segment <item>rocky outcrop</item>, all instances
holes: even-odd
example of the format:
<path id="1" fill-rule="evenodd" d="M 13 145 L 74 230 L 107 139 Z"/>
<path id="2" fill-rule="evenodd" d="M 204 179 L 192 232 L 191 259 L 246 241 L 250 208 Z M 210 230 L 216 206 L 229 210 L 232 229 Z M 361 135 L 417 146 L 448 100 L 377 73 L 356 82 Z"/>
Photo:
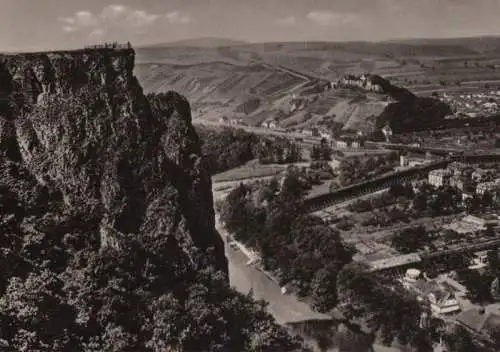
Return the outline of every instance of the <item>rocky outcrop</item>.
<path id="1" fill-rule="evenodd" d="M 120 235 L 129 234 L 150 238 L 151 243 L 166 236 L 174 237 L 176 245 L 190 261 L 198 261 L 200 257 L 215 268 L 227 273 L 227 265 L 222 241 L 215 230 L 210 178 L 200 162 L 200 143 L 191 123 L 190 107 L 186 99 L 173 92 L 146 97 L 133 73 L 135 53 L 133 49 L 90 49 L 81 51 L 23 54 L 0 57 L 0 168 L 3 172 L 0 187 L 4 199 L 7 195 L 23 209 L 30 207 L 42 207 L 41 212 L 48 211 L 65 212 L 76 209 L 91 216 L 96 222 L 101 247 L 119 246 Z"/>

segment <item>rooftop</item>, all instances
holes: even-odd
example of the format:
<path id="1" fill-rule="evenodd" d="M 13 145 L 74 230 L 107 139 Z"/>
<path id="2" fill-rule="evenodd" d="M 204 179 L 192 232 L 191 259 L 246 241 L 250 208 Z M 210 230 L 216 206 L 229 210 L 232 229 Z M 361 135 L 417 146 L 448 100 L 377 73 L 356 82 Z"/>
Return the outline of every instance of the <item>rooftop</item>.
<path id="1" fill-rule="evenodd" d="M 429 175 L 432 176 L 446 176 L 451 175 L 451 171 L 447 169 L 437 169 L 429 172 Z"/>

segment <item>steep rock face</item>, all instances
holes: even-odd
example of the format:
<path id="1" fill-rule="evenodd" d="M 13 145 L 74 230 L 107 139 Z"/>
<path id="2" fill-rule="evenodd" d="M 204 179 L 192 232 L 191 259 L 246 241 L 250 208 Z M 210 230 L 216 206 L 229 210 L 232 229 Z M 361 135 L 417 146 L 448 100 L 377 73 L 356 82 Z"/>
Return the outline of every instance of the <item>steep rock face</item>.
<path id="1" fill-rule="evenodd" d="M 145 237 L 153 243 L 166 236 L 172 236 L 182 255 L 189 261 L 196 261 L 200 250 L 204 261 L 227 273 L 227 265 L 222 242 L 215 230 L 210 178 L 200 164 L 200 145 L 191 123 L 190 106 L 184 98 L 172 92 L 156 96 L 146 97 L 133 74 L 135 52 L 131 49 L 109 50 L 104 49 L 5 56 L 0 58 L 0 167 L 4 175 L 0 181 L 1 190 L 13 193 L 12 199 L 18 199 L 35 189 L 41 194 L 28 197 L 20 207 L 26 209 L 28 205 L 46 207 L 41 212 L 57 208 L 63 213 L 70 209 L 78 209 L 95 219 L 98 230 L 100 246 L 120 247 L 120 237 L 128 233 Z"/>

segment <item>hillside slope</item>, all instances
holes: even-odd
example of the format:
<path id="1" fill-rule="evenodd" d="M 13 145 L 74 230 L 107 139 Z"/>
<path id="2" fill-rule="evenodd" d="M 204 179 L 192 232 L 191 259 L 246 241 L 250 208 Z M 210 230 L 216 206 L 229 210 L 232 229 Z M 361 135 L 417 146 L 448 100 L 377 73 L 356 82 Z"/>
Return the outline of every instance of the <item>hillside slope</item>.
<path id="1" fill-rule="evenodd" d="M 274 324 L 261 306 L 229 289 L 223 243 L 215 230 L 211 181 L 201 162 L 199 141 L 191 123 L 190 106 L 185 98 L 173 92 L 146 97 L 133 74 L 135 54 L 133 49 L 102 50 L 25 54 L 0 57 L 0 224 L 1 228 L 0 259 L 3 269 L 0 278 L 0 345 L 18 351 L 194 351 L 203 346 L 204 351 L 293 351 L 301 346 Z"/>
<path id="2" fill-rule="evenodd" d="M 329 81 L 320 78 L 306 79 L 298 74 L 257 62 L 226 60 L 187 64 L 155 63 L 139 63 L 136 68 L 136 73 L 146 92 L 160 92 L 172 89 L 186 96 L 191 101 L 196 118 L 218 120 L 224 116 L 240 119 L 251 125 L 257 125 L 270 118 L 278 118 L 284 127 L 297 127 L 314 124 L 316 119 L 327 115 L 351 128 L 370 128 L 365 122 L 370 117 L 379 115 L 387 104 L 384 100 L 384 96 L 373 94 L 366 94 L 349 90 L 327 90 L 326 85 Z M 295 109 L 294 105 L 301 107 Z"/>

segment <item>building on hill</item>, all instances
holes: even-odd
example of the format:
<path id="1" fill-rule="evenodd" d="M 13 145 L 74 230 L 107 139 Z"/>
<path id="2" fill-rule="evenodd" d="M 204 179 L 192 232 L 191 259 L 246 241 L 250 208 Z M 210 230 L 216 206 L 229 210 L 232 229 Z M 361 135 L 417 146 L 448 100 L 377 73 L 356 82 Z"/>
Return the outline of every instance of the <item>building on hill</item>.
<path id="1" fill-rule="evenodd" d="M 452 176 L 452 172 L 450 170 L 446 169 L 436 169 L 438 170 L 433 170 L 429 172 L 428 177 L 428 183 L 436 187 L 440 187 L 442 186 L 449 185 L 450 184 L 450 180 Z"/>

